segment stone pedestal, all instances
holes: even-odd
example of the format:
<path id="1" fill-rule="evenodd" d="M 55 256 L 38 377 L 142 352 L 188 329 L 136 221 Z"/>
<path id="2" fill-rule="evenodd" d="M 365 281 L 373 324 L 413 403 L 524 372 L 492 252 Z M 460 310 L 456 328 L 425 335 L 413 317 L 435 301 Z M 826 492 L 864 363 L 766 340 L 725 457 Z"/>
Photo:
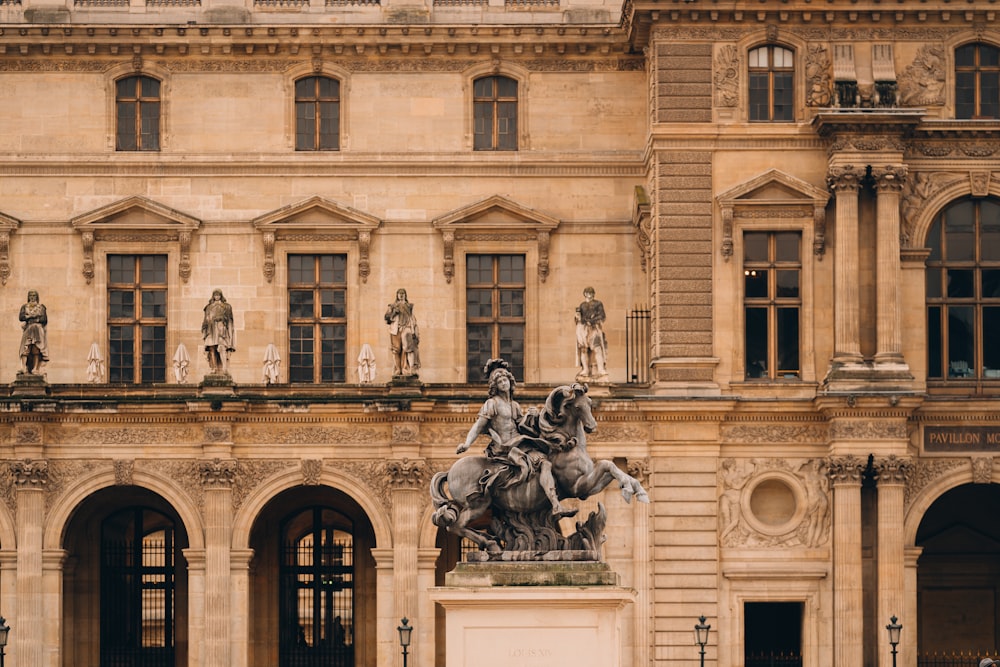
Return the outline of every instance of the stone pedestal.
<path id="1" fill-rule="evenodd" d="M 446 576 L 446 586 L 431 589 L 430 598 L 445 609 L 447 667 L 622 667 L 622 613 L 625 606 L 634 600 L 635 591 L 617 585 L 617 575 L 603 563 L 559 562 L 462 563 Z"/>
<path id="2" fill-rule="evenodd" d="M 11 393 L 15 396 L 45 396 L 48 392 L 48 384 L 45 376 L 18 372 L 16 376 L 16 380 L 11 387 Z"/>

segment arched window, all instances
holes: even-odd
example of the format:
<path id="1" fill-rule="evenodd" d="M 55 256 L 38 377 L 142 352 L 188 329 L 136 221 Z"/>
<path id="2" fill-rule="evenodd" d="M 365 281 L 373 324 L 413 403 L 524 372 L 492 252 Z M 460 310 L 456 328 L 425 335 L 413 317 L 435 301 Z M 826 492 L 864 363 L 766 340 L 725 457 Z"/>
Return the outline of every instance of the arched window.
<path id="1" fill-rule="evenodd" d="M 1000 118 L 1000 48 L 986 44 L 974 43 L 957 48 L 955 52 L 955 76 L 956 88 L 955 93 L 956 117 L 960 119 Z"/>
<path id="2" fill-rule="evenodd" d="M 926 268 L 928 379 L 963 384 L 989 380 L 1000 381 L 1000 348 L 994 342 L 1000 338 L 1000 201 L 992 199 L 963 199 L 946 207 L 934 222 L 928 235 L 927 244 L 931 251 Z"/>
<path id="3" fill-rule="evenodd" d="M 295 81 L 296 140 L 294 148 L 298 151 L 314 151 L 339 150 L 340 108 L 340 81 L 324 76 L 309 76 Z"/>
<path id="4" fill-rule="evenodd" d="M 504 76 L 489 76 L 474 80 L 474 150 L 517 151 L 518 101 L 518 81 Z"/>
<path id="5" fill-rule="evenodd" d="M 748 55 L 749 77 L 749 120 L 754 121 L 794 121 L 793 110 L 794 53 L 789 49 L 774 45 L 765 45 L 751 50 Z"/>
<path id="6" fill-rule="evenodd" d="M 280 636 L 279 663 L 280 667 L 352 667 L 355 663 L 354 545 L 353 524 L 349 517 L 330 507 L 313 506 L 286 517 L 281 525 L 282 549 L 280 572 Z"/>
<path id="7" fill-rule="evenodd" d="M 160 97 L 161 81 L 151 77 L 138 75 L 119 79 L 116 83 L 116 151 L 158 151 L 160 147 Z"/>

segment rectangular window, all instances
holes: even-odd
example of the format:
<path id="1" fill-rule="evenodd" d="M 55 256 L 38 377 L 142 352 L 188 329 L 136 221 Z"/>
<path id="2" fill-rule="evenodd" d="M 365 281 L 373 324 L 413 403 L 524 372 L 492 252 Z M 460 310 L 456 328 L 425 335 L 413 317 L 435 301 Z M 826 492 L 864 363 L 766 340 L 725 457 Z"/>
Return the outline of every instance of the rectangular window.
<path id="1" fill-rule="evenodd" d="M 523 380 L 524 370 L 525 310 L 525 257 L 521 255 L 468 255 L 466 273 L 467 339 L 467 382 L 484 382 L 483 368 L 490 358 L 502 358 L 507 361 L 516 379 Z"/>
<path id="2" fill-rule="evenodd" d="M 161 82 L 150 77 L 142 76 L 130 76 L 116 81 L 116 115 L 117 119 L 116 140 L 116 149 L 120 151 L 159 151 L 160 126 Z"/>
<path id="3" fill-rule="evenodd" d="M 800 377 L 799 341 L 801 301 L 801 263 L 800 254 L 801 234 L 797 232 L 746 232 L 744 236 L 744 271 L 745 377 L 749 379 L 792 379 Z"/>
<path id="4" fill-rule="evenodd" d="M 346 382 L 346 335 L 347 255 L 288 255 L 289 351 L 289 381 L 306 383 Z"/>
<path id="5" fill-rule="evenodd" d="M 166 381 L 167 259 L 166 255 L 108 255 L 108 305 L 109 355 L 108 365 L 109 383 L 162 383 Z"/>

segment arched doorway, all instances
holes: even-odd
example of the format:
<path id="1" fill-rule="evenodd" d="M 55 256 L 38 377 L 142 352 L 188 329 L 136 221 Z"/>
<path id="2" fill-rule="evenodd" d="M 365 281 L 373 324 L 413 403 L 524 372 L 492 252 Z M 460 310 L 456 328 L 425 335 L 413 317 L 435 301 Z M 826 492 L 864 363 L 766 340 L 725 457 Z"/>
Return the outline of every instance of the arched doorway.
<path id="1" fill-rule="evenodd" d="M 187 570 L 181 551 L 188 546 L 187 533 L 176 512 L 164 498 L 149 490 L 130 486 L 104 489 L 88 497 L 76 510 L 67 527 L 65 545 L 68 555 L 64 576 L 64 619 L 65 635 L 63 664 L 69 667 L 172 667 L 188 665 L 187 617 Z"/>
<path id="2" fill-rule="evenodd" d="M 251 597 L 250 614 L 251 636 L 250 667 L 360 667 L 376 664 L 376 587 L 375 564 L 370 551 L 375 545 L 374 529 L 359 504 L 340 490 L 319 486 L 291 489 L 279 494 L 264 507 L 254 523 L 250 538 L 254 554 L 250 575 Z"/>
<path id="3" fill-rule="evenodd" d="M 1000 651 L 1000 520 L 1000 484 L 967 484 L 947 491 L 927 510 L 918 529 L 915 544 L 923 549 L 918 562 L 917 583 L 918 617 L 918 665 L 930 667 L 975 667 L 983 656 L 996 656 Z"/>

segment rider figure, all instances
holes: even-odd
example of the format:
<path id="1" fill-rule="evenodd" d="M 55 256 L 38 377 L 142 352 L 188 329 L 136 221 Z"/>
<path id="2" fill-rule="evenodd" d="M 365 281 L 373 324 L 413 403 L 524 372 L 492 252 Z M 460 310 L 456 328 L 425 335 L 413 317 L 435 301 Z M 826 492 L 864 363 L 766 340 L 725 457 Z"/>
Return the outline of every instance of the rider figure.
<path id="1" fill-rule="evenodd" d="M 484 370 L 489 379 L 489 396 L 479 412 L 477 420 L 470 430 L 465 442 L 458 446 L 456 453 L 460 454 L 466 451 L 479 436 L 489 433 L 492 441 L 486 446 L 486 455 L 493 458 L 504 460 L 518 467 L 521 473 L 509 484 L 520 484 L 527 480 L 532 468 L 537 468 L 539 482 L 552 506 L 552 514 L 559 517 L 574 516 L 578 510 L 565 508 L 561 505 L 557 492 L 551 464 L 545 451 L 541 450 L 533 439 L 520 433 L 517 427 L 523 416 L 519 404 L 513 400 L 515 381 L 507 363 L 499 359 L 491 359 Z"/>

